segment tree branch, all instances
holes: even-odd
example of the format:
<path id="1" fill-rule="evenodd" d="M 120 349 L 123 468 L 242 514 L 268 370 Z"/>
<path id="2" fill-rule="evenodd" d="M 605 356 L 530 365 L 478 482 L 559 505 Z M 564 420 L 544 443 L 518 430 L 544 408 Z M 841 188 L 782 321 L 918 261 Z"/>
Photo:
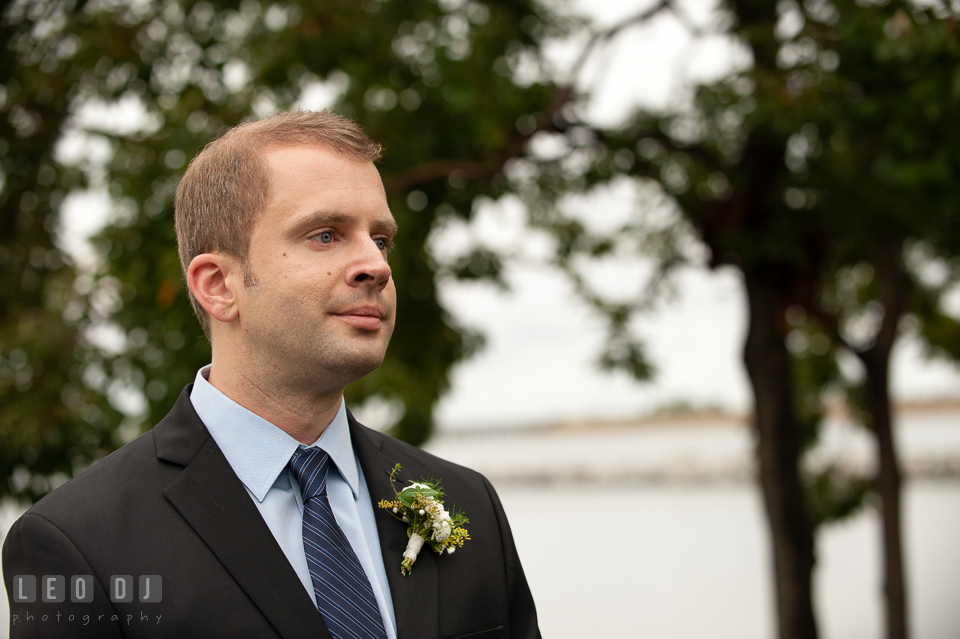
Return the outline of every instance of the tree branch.
<path id="1" fill-rule="evenodd" d="M 656 5 L 624 19 L 609 28 L 594 33 L 581 52 L 572 68 L 567 82 L 567 86 L 575 86 L 581 72 L 591 54 L 596 47 L 612 39 L 622 31 L 638 23 L 647 21 L 662 11 L 671 8 L 672 0 L 660 0 Z"/>
<path id="2" fill-rule="evenodd" d="M 468 179 L 480 181 L 492 178 L 503 165 L 499 163 L 483 163 L 458 160 L 436 160 L 412 167 L 394 174 L 384 181 L 384 187 L 387 195 L 393 195 L 404 192 L 418 185 L 430 182 L 435 180 L 448 178 L 453 172 L 463 172 Z"/>
<path id="3" fill-rule="evenodd" d="M 906 307 L 908 279 L 903 267 L 901 256 L 902 248 L 901 243 L 894 241 L 885 241 L 877 248 L 875 262 L 878 281 L 877 299 L 884 308 L 884 316 L 870 346 L 865 348 L 857 348 L 844 339 L 839 329 L 839 319 L 828 311 L 816 300 L 812 300 L 807 307 L 811 315 L 818 320 L 822 327 L 835 342 L 862 360 L 879 355 L 883 359 L 887 359 L 897 336 L 899 321 Z"/>
<path id="4" fill-rule="evenodd" d="M 877 299 L 884 307 L 884 316 L 880 327 L 869 350 L 883 358 L 887 359 L 897 336 L 899 321 L 906 307 L 907 279 L 901 259 L 902 247 L 901 242 L 893 240 L 882 241 L 877 248 L 876 260 L 878 284 Z"/>
<path id="5" fill-rule="evenodd" d="M 604 30 L 594 33 L 574 63 L 566 83 L 558 86 L 547 108 L 537 120 L 536 125 L 532 131 L 516 135 L 506 146 L 498 158 L 487 163 L 450 159 L 437 160 L 403 170 L 384 180 L 384 186 L 388 196 L 401 193 L 416 186 L 447 177 L 455 171 L 465 172 L 467 178 L 478 181 L 489 180 L 502 171 L 505 164 L 511 159 L 521 156 L 529 139 L 539 132 L 558 129 L 558 116 L 573 94 L 579 76 L 588 59 L 596 47 L 609 40 L 628 27 L 647 20 L 664 10 L 672 8 L 672 0 L 659 0 L 656 5 L 627 18 Z"/>
<path id="6" fill-rule="evenodd" d="M 811 300 L 808 306 L 808 310 L 834 342 L 843 348 L 858 356 L 860 355 L 860 351 L 847 341 L 842 335 L 839 328 L 839 321 L 837 317 L 828 311 L 816 300 Z"/>

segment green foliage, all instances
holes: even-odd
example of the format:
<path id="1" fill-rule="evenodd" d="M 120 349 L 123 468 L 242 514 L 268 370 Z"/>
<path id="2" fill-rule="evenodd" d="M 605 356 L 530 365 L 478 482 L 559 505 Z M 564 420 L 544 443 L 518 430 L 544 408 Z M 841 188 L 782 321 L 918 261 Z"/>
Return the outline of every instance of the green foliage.
<path id="1" fill-rule="evenodd" d="M 911 307 L 914 317 L 919 324 L 918 328 L 920 333 L 924 336 L 929 356 L 943 356 L 955 360 L 960 360 L 960 324 L 955 317 L 949 315 L 942 310 L 940 301 L 941 297 L 934 292 L 918 284 L 914 286 Z"/>
<path id="2" fill-rule="evenodd" d="M 81 319 L 86 309 L 83 286 L 69 257 L 53 241 L 52 232 L 59 225 L 55 212 L 69 191 L 82 181 L 76 173 L 58 171 L 53 149 L 68 112 L 70 78 L 50 72 L 70 43 L 59 49 L 50 43 L 37 42 L 5 21 L 0 24 L 0 39 L 6 46 L 0 48 L 0 128 L 0 206 L 0 407 L 0 495 L 11 494 L 33 501 L 115 447 L 113 433 L 121 419 L 95 388 L 103 374 L 102 357 L 86 348 Z M 30 69 L 16 63 L 22 57 L 31 60 Z M 41 66 L 49 71 L 43 75 L 33 71 Z"/>
<path id="3" fill-rule="evenodd" d="M 824 395 L 831 390 L 839 390 L 840 373 L 836 360 L 836 353 L 829 338 L 808 321 L 789 332 L 787 344 L 792 356 L 795 411 L 801 436 L 802 448 L 807 451 L 817 443 L 821 423 L 825 414 Z"/>
<path id="4" fill-rule="evenodd" d="M 826 414 L 825 398 L 847 396 L 847 404 L 855 400 L 848 395 L 858 392 L 842 376 L 837 363 L 836 346 L 815 321 L 805 320 L 801 307 L 792 307 L 786 314 L 795 326 L 787 337 L 793 368 L 794 400 L 796 415 L 803 451 L 810 451 L 818 443 L 822 425 Z M 823 468 L 803 470 L 802 477 L 806 495 L 807 514 L 814 526 L 841 520 L 856 513 L 863 504 L 866 496 L 873 487 L 873 478 L 856 474 L 850 470 L 834 465 Z M 868 425 L 870 420 L 857 406 L 853 417 Z"/>
<path id="5" fill-rule="evenodd" d="M 413 489 L 409 487 L 397 493 L 397 499 L 405 506 L 409 508 L 413 508 L 413 499 L 418 496 L 421 496 L 427 498 L 442 496 L 438 491 L 429 489 Z"/>
<path id="6" fill-rule="evenodd" d="M 856 513 L 864 503 L 865 498 L 874 486 L 872 478 L 852 476 L 835 468 L 829 468 L 813 475 L 806 483 L 808 513 L 814 525 L 821 525 L 842 520 Z"/>
<path id="7" fill-rule="evenodd" d="M 66 477 L 158 421 L 211 354 L 189 306 L 175 249 L 171 204 L 180 173 L 203 144 L 234 123 L 292 105 L 313 92 L 327 92 L 334 111 L 353 117 L 386 149 L 379 167 L 401 232 L 390 260 L 398 290 L 399 315 L 392 344 L 382 368 L 347 389 L 347 401 L 355 406 L 375 396 L 400 406 L 394 434 L 417 445 L 432 432 L 434 404 L 448 386 L 450 368 L 482 345 L 481 337 L 454 322 L 436 298 L 436 276 L 499 278 L 499 257 L 481 251 L 452 264 L 438 264 L 426 255 L 425 243 L 438 216 L 471 217 L 476 197 L 496 197 L 504 191 L 503 165 L 519 154 L 553 94 L 552 85 L 517 79 L 520 64 L 540 64 L 540 42 L 564 27 L 549 12 L 527 0 L 466 1 L 404 0 L 258 2 L 254 0 L 111 2 L 44 0 L 8 5 L 3 25 L 0 151 L 3 172 L 0 319 L 0 475 L 9 479 L 0 492 L 31 500 Z M 97 256 L 90 274 L 70 262 L 56 235 L 64 198 L 89 186 L 110 194 L 111 222 L 94 240 Z M 84 148 L 76 159 L 55 152 L 56 145 L 68 137 Z M 108 123 L 89 115 L 91 105 L 112 114 Z M 92 149 L 106 147 L 106 160 L 100 163 Z M 140 114 L 131 125 L 121 121 L 132 112 Z M 106 331 L 114 338 L 93 340 Z M 115 406 L 126 407 L 125 420 Z"/>

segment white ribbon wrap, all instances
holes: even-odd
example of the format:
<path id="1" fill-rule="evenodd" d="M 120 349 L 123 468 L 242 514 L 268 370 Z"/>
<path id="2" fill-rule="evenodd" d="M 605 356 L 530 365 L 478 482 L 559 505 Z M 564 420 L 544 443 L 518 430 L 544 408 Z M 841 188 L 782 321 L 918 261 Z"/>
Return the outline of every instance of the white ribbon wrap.
<path id="1" fill-rule="evenodd" d="M 404 559 L 408 559 L 412 562 L 415 561 L 425 541 L 423 537 L 416 533 L 412 533 L 409 540 L 403 555 Z"/>

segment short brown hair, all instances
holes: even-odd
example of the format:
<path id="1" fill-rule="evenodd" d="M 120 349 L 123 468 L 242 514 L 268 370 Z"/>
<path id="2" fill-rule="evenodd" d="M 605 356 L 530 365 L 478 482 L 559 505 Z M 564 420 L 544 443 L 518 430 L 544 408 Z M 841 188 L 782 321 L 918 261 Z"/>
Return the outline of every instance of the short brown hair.
<path id="1" fill-rule="evenodd" d="M 370 140 L 358 125 L 349 119 L 326 110 L 317 112 L 299 110 L 280 113 L 233 127 L 211 142 L 192 160 L 178 186 L 175 201 L 175 223 L 180 261 L 185 278 L 190 263 L 199 254 L 219 251 L 235 258 L 244 266 L 245 279 L 250 238 L 257 216 L 265 208 L 269 194 L 269 178 L 262 152 L 268 148 L 301 145 L 326 147 L 360 161 L 375 161 L 380 158 L 381 147 Z M 188 288 L 191 303 L 207 337 L 211 339 L 210 318 Z"/>

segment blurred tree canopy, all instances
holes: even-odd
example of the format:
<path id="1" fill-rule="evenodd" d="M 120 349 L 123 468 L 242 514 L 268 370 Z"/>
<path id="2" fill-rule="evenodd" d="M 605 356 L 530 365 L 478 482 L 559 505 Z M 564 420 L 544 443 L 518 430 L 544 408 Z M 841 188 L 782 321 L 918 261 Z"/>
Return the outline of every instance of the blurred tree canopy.
<path id="1" fill-rule="evenodd" d="M 0 272 L 0 458 L 1 492 L 31 501 L 155 423 L 167 412 L 181 389 L 209 359 L 209 348 L 190 310 L 175 249 L 172 202 L 180 172 L 202 146 L 229 125 L 299 103 L 325 102 L 335 111 L 354 118 L 386 149 L 380 165 L 392 210 L 402 230 L 391 258 L 401 312 L 386 360 L 376 372 L 347 389 L 352 406 L 373 398 L 398 418 L 393 433 L 417 445 L 430 435 L 434 403 L 447 386 L 450 367 L 480 346 L 480 336 L 456 324 L 436 300 L 437 277 L 498 278 L 500 260 L 485 250 L 468 251 L 449 263 L 437 263 L 424 248 L 437 217 L 469 217 L 476 197 L 497 197 L 507 186 L 500 169 L 539 127 L 527 121 L 552 101 L 555 87 L 534 77 L 518 82 L 523 67 L 543 65 L 541 42 L 564 27 L 550 12 L 527 1 L 396 0 L 268 2 L 220 1 L 41 0 L 5 3 L 3 11 L 0 81 L 0 162 L 2 166 Z M 95 214 L 78 195 L 87 189 L 106 194 L 110 212 L 88 264 L 79 264 L 63 249 L 73 238 L 63 236 L 65 214 L 86 217 Z"/>

